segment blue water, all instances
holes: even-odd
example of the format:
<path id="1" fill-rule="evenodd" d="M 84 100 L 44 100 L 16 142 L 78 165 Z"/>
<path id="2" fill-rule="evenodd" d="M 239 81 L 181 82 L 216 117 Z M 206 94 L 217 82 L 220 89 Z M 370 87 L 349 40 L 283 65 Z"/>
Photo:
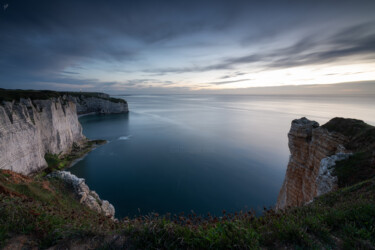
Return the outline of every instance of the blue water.
<path id="1" fill-rule="evenodd" d="M 151 212 L 166 213 L 194 212 L 198 214 L 220 214 L 223 209 L 230 212 L 253 208 L 259 213 L 264 206 L 274 206 L 283 180 L 289 156 L 287 141 L 287 134 L 292 120 L 304 116 L 322 123 L 336 116 L 359 118 L 375 126 L 375 97 L 326 97 L 228 96 L 164 95 L 137 95 L 123 97 L 129 102 L 130 114 L 85 116 L 80 118 L 84 134 L 91 139 L 104 139 L 110 142 L 91 152 L 82 160 L 69 170 L 80 177 L 85 178 L 88 185 L 104 199 L 108 200 L 116 207 L 116 217 L 134 216 Z"/>

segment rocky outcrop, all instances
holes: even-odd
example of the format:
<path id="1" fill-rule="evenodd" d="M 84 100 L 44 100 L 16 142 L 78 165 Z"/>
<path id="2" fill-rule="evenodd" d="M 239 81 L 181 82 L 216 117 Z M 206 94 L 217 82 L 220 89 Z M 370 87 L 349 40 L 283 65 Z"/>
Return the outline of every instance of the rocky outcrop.
<path id="1" fill-rule="evenodd" d="M 338 178 L 333 174 L 334 170 L 334 166 L 335 166 L 337 161 L 340 161 L 348 159 L 351 154 L 352 156 L 352 153 L 348 153 L 340 152 L 330 156 L 326 157 L 321 160 L 319 170 L 318 176 L 316 180 L 316 196 L 319 196 L 327 193 L 337 188 L 337 184 Z"/>
<path id="2" fill-rule="evenodd" d="M 122 99 L 109 98 L 111 97 L 108 94 L 99 93 L 95 96 L 85 95 L 84 94 L 80 95 L 79 94 L 73 95 L 68 95 L 68 99 L 76 103 L 77 111 L 78 115 L 93 113 L 105 114 L 114 113 L 124 113 L 128 112 L 128 107 L 127 102 Z"/>
<path id="3" fill-rule="evenodd" d="M 82 128 L 78 120 L 75 104 L 64 97 L 58 97 L 44 100 L 21 99 L 16 101 L 4 101 L 0 107 L 0 169 L 8 169 L 18 173 L 27 175 L 47 167 L 47 164 L 44 157 L 46 153 L 57 154 L 64 154 L 69 153 L 74 144 L 79 144 L 85 140 L 85 138 L 82 133 Z"/>
<path id="4" fill-rule="evenodd" d="M 304 118 L 292 121 L 291 128 L 288 134 L 289 143 L 288 145 L 291 153 L 284 181 L 278 197 L 276 208 L 281 209 L 291 206 L 298 206 L 310 201 L 316 196 L 330 191 L 336 187 L 337 179 L 332 176 L 330 171 L 335 162 L 346 157 L 347 151 L 344 146 L 350 139 L 346 136 L 338 132 L 330 131 L 323 127 L 319 127 L 318 123 Z"/>
<path id="5" fill-rule="evenodd" d="M 338 187 L 342 187 L 349 186 L 375 176 L 375 127 L 369 125 L 360 120 L 340 118 L 334 118 L 322 126 L 315 121 L 311 121 L 305 118 L 293 120 L 291 126 L 288 136 L 289 141 L 290 157 L 284 181 L 277 200 L 276 209 L 283 209 L 287 207 L 299 206 L 312 201 L 314 197 L 327 193 L 334 190 Z"/>
<path id="6" fill-rule="evenodd" d="M 105 200 L 101 200 L 99 196 L 96 192 L 89 189 L 83 178 L 79 178 L 69 172 L 65 171 L 55 171 L 48 176 L 52 178 L 57 178 L 62 180 L 66 183 L 73 188 L 74 192 L 79 200 L 81 204 L 83 204 L 93 210 L 99 213 L 103 213 L 106 216 L 113 219 L 115 218 L 115 210 L 114 206 Z"/>

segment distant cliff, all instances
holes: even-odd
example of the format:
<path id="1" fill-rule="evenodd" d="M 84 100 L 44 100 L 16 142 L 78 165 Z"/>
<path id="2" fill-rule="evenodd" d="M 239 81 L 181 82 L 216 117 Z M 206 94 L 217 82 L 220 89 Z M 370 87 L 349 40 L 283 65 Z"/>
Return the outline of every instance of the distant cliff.
<path id="1" fill-rule="evenodd" d="M 126 101 L 119 99 L 110 98 L 108 95 L 99 93 L 85 93 L 65 92 L 9 90 L 0 89 L 0 169 L 7 169 L 27 175 L 48 166 L 44 157 L 46 153 L 57 154 L 63 155 L 69 153 L 74 145 L 78 145 L 87 139 L 82 133 L 82 128 L 78 120 L 77 111 L 77 106 L 80 114 L 91 113 L 117 113 L 128 112 L 128 107 Z"/>
<path id="2" fill-rule="evenodd" d="M 313 200 L 314 197 L 321 195 L 336 189 L 339 186 L 343 186 L 353 184 L 358 181 L 363 180 L 375 175 L 375 128 L 359 120 L 352 119 L 336 118 L 331 120 L 326 124 L 321 126 L 316 122 L 304 118 L 293 120 L 288 136 L 289 140 L 289 147 L 291 155 L 289 161 L 284 181 L 278 197 L 276 208 L 279 209 L 302 205 Z"/>
<path id="3" fill-rule="evenodd" d="M 81 114 L 96 113 L 104 114 L 113 113 L 124 113 L 128 112 L 128 106 L 126 101 L 122 99 L 111 98 L 109 95 L 101 93 L 95 93 L 91 95 L 75 93 L 74 95 L 67 93 L 68 99 L 76 103 L 77 112 L 80 116 Z"/>

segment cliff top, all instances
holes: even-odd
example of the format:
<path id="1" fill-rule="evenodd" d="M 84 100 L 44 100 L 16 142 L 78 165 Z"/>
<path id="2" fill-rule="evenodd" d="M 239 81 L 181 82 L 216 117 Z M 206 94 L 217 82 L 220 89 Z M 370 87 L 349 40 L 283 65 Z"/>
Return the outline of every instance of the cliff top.
<path id="1" fill-rule="evenodd" d="M 0 87 L 0 102 L 17 100 L 18 102 L 22 98 L 26 99 L 29 98 L 32 100 L 44 100 L 52 98 L 56 98 L 61 97 L 65 95 L 68 95 L 76 97 L 87 97 L 85 98 L 91 97 L 103 99 L 108 100 L 112 102 L 119 103 L 126 103 L 126 101 L 122 99 L 116 98 L 112 98 L 107 94 L 102 93 L 98 92 L 61 92 L 46 90 L 25 90 L 15 89 L 17 90 L 1 89 Z"/>
<path id="2" fill-rule="evenodd" d="M 330 131 L 335 131 L 345 135 L 345 136 L 352 137 L 357 136 L 365 131 L 370 129 L 374 127 L 373 126 L 366 124 L 364 121 L 355 119 L 337 117 L 332 119 L 322 126 Z"/>
<path id="3" fill-rule="evenodd" d="M 375 127 L 368 124 L 361 120 L 344 118 L 337 117 L 332 119 L 328 122 L 321 126 L 331 132 L 337 132 L 347 136 L 350 140 L 345 147 L 350 150 L 364 150 L 374 146 L 375 142 Z"/>

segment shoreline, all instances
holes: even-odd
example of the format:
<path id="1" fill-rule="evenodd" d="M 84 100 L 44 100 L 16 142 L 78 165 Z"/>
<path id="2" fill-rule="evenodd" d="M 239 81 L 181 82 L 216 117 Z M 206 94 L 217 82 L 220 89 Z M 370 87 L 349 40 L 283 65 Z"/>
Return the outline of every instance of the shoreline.
<path id="1" fill-rule="evenodd" d="M 40 174 L 43 176 L 51 173 L 57 170 L 66 170 L 74 166 L 78 162 L 86 157 L 88 153 L 100 146 L 109 142 L 105 140 L 89 140 L 87 139 L 82 145 L 78 146 L 73 146 L 71 152 L 62 156 L 54 154 L 46 154 L 45 156 L 48 166 L 44 169 L 33 174 L 34 176 Z"/>
<path id="2" fill-rule="evenodd" d="M 80 157 L 73 160 L 71 162 L 68 166 L 63 169 L 64 170 L 66 170 L 72 167 L 80 161 L 84 159 L 88 154 L 100 146 L 107 144 L 109 142 L 106 140 L 90 140 L 90 142 L 95 141 L 104 141 L 102 142 L 96 143 L 92 145 L 91 149 L 86 152 Z"/>

